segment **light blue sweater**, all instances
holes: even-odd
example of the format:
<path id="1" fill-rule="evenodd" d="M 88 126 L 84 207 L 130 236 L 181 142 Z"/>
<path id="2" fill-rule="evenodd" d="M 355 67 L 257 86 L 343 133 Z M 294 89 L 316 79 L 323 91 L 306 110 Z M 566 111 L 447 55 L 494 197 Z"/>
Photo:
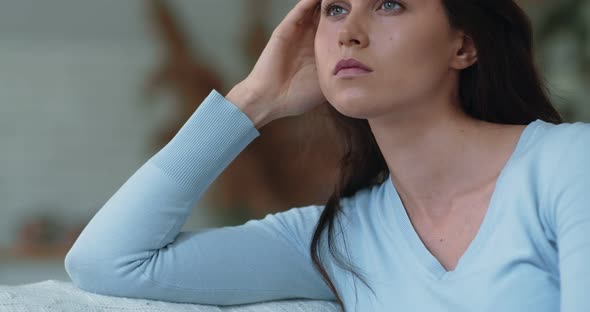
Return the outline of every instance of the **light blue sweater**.
<path id="1" fill-rule="evenodd" d="M 353 196 L 342 199 L 341 232 L 345 237 L 349 258 L 373 289 L 376 296 L 358 279 L 338 266 L 325 250 L 321 252 L 330 274 L 349 311 L 423 311 L 590 312 L 590 124 L 580 123 L 554 125 L 538 120 L 528 125 L 498 180 L 481 228 L 454 270 L 447 272 L 425 247 L 412 226 L 390 177 L 383 184 L 362 190 Z M 227 305 L 293 298 L 336 300 L 312 265 L 309 250 L 312 233 L 324 205 L 296 207 L 236 226 L 205 229 L 197 232 L 181 232 L 181 228 L 204 192 L 237 155 L 260 134 L 249 118 L 214 89 L 173 139 L 134 173 L 97 213 L 83 231 L 65 258 L 65 267 L 74 284 L 83 290 L 106 295 L 200 304 Z M 337 247 L 346 255 L 341 235 L 336 234 Z"/>

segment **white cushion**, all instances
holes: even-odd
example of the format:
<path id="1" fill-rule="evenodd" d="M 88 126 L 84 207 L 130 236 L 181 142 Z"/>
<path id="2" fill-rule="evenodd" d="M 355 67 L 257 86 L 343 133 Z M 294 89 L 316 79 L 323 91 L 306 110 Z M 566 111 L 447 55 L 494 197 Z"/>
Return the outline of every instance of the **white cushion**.
<path id="1" fill-rule="evenodd" d="M 192 304 L 174 303 L 159 301 L 139 299 L 105 296 L 87 292 L 79 289 L 70 282 L 48 280 L 42 282 L 13 286 L 0 285 L 0 312 L 10 311 L 27 312 L 68 312 L 72 311 L 99 312 L 109 312 L 120 311 L 131 312 L 135 311 L 160 312 L 165 311 L 182 312 L 275 312 L 293 311 L 298 312 L 335 312 L 342 311 L 334 301 L 329 301 L 302 299 L 296 299 L 273 301 L 252 304 L 225 306 L 219 306 Z"/>

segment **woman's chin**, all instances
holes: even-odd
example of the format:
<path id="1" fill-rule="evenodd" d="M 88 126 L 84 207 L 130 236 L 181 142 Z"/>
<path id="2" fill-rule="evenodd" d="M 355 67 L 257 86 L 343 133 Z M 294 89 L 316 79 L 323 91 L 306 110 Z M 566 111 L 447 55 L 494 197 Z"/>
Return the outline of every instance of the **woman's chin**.
<path id="1" fill-rule="evenodd" d="M 346 100 L 345 102 L 339 101 L 329 101 L 330 104 L 341 114 L 351 118 L 366 119 L 370 115 L 367 109 L 366 102 L 360 101 L 356 101 Z"/>

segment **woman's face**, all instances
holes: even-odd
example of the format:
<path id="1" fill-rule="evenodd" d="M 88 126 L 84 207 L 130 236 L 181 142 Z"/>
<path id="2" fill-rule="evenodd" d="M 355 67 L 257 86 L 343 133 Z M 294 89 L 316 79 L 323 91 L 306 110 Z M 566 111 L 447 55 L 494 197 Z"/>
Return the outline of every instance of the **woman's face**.
<path id="1" fill-rule="evenodd" d="M 341 113 L 350 117 L 367 119 L 393 112 L 402 106 L 427 102 L 443 92 L 448 92 L 449 79 L 454 79 L 451 61 L 457 50 L 457 36 L 451 28 L 441 0 L 410 0 L 396 1 L 374 0 L 321 0 L 322 11 L 315 39 L 315 50 L 320 86 L 327 100 Z M 370 67 L 374 71 L 360 76 L 346 78 L 335 76 L 333 71 L 340 59 L 354 58 Z"/>

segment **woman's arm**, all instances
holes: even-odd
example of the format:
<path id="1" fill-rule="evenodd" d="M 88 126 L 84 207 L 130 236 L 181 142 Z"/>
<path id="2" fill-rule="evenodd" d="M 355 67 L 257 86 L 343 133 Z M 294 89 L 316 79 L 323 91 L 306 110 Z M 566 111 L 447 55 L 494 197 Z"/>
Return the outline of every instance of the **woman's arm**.
<path id="1" fill-rule="evenodd" d="M 568 139 L 559 144 L 568 144 L 558 151 L 563 155 L 556 165 L 551 184 L 548 189 L 550 213 L 550 231 L 557 244 L 561 287 L 561 312 L 567 312 L 590 311 L 590 124 L 578 123 L 562 129 L 565 131 L 573 131 L 567 134 Z"/>
<path id="2" fill-rule="evenodd" d="M 288 298 L 335 299 L 330 291 L 312 265 L 307 245 L 323 206 L 310 206 L 268 215 L 260 220 L 251 220 L 242 225 L 208 229 L 196 232 L 179 232 L 201 196 L 215 179 L 243 149 L 259 135 L 251 119 L 235 105 L 213 90 L 172 140 L 135 172 L 103 206 L 84 229 L 65 259 L 66 269 L 74 284 L 87 291 L 108 295 L 168 301 L 219 305 L 240 304 Z"/>

